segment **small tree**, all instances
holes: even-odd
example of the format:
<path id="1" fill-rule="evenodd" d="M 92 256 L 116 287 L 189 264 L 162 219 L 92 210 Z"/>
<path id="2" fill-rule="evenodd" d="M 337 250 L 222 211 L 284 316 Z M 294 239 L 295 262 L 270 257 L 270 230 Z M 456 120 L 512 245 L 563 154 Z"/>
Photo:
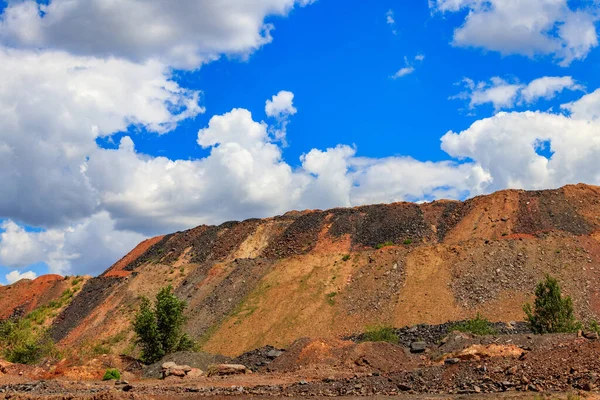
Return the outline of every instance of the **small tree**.
<path id="1" fill-rule="evenodd" d="M 536 296 L 533 308 L 529 303 L 525 304 L 523 308 L 529 322 L 533 331 L 540 334 L 549 333 L 561 333 L 572 332 L 578 329 L 580 325 L 574 315 L 572 299 L 568 296 L 563 298 L 561 293 L 561 289 L 557 280 L 551 276 L 547 275 L 544 281 L 538 283 L 535 293 Z"/>
<path id="2" fill-rule="evenodd" d="M 169 285 L 158 292 L 153 308 L 148 298 L 142 298 L 140 308 L 133 322 L 133 328 L 137 336 L 137 342 L 141 347 L 142 352 L 141 357 L 142 361 L 149 363 L 156 362 L 166 355 L 178 351 L 190 350 L 196 345 L 187 334 L 183 333 L 183 326 L 186 320 L 183 313 L 187 305 L 185 301 L 178 299 L 173 293 L 173 287 Z"/>

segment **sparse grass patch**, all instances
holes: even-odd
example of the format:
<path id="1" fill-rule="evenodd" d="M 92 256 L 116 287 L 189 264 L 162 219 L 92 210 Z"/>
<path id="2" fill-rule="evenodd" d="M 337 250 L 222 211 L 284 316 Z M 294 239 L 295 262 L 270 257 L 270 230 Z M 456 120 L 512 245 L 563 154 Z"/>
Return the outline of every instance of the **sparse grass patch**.
<path id="1" fill-rule="evenodd" d="M 364 334 L 364 341 L 369 342 L 386 342 L 393 343 L 397 344 L 399 340 L 398 336 L 391 325 L 375 325 L 371 326 L 367 326 L 366 330 Z"/>
<path id="2" fill-rule="evenodd" d="M 377 244 L 376 247 L 376 249 L 381 249 L 385 247 L 394 246 L 394 243 L 390 241 L 388 241 L 386 242 Z"/>
<path id="3" fill-rule="evenodd" d="M 83 277 L 82 277 L 78 275 L 74 279 L 71 283 L 72 286 L 76 286 L 83 281 Z"/>
<path id="4" fill-rule="evenodd" d="M 476 317 L 472 319 L 455 324 L 450 327 L 450 331 L 456 330 L 457 331 L 471 333 L 477 335 L 492 335 L 497 333 L 497 332 L 489 321 L 478 313 Z"/>
<path id="5" fill-rule="evenodd" d="M 403 244 L 406 245 L 410 245 L 412 244 L 412 240 L 408 239 L 406 240 L 404 240 Z"/>
<path id="6" fill-rule="evenodd" d="M 347 261 L 352 257 L 348 254 L 347 254 L 343 256 L 342 261 L 346 262 Z"/>
<path id="7" fill-rule="evenodd" d="M 336 297 L 338 293 L 336 292 L 330 292 L 332 293 L 328 293 L 326 296 L 327 303 L 332 306 L 335 305 L 335 295 Z"/>

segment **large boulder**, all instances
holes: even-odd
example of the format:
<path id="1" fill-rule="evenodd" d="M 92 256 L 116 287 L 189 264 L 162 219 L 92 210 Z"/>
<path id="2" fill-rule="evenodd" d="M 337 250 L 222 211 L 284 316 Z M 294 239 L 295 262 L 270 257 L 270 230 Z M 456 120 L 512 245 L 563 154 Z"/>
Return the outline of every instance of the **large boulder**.
<path id="1" fill-rule="evenodd" d="M 166 378 L 172 376 L 183 378 L 188 377 L 199 377 L 203 375 L 203 371 L 199 369 L 190 367 L 189 365 L 178 365 L 173 362 L 167 362 L 162 364 L 162 378 Z"/>
<path id="2" fill-rule="evenodd" d="M 240 374 L 249 374 L 253 372 L 245 366 L 240 364 L 217 364 L 215 365 L 211 365 L 208 370 L 208 376 L 222 376 Z"/>

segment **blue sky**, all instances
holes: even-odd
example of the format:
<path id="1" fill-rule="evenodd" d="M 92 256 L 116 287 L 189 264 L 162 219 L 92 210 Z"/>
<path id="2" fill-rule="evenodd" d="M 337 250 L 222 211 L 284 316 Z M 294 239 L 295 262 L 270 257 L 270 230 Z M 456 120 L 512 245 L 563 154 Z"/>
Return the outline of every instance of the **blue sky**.
<path id="1" fill-rule="evenodd" d="M 206 125 L 212 115 L 225 113 L 235 107 L 248 108 L 258 119 L 265 119 L 264 100 L 283 88 L 295 94 L 294 103 L 299 112 L 287 130 L 289 146 L 283 150 L 286 160 L 293 165 L 299 164 L 299 157 L 313 148 L 333 147 L 340 143 L 356 144 L 360 155 L 371 157 L 406 155 L 422 160 L 443 160 L 449 157 L 440 147 L 440 137 L 449 130 L 462 131 L 478 119 L 494 114 L 494 107 L 489 105 L 470 111 L 465 109 L 464 101 L 448 99 L 462 90 L 456 84 L 467 76 L 479 82 L 497 76 L 528 82 L 542 76 L 558 76 L 571 75 L 591 89 L 600 88 L 600 52 L 592 52 L 583 63 L 577 62 L 567 68 L 556 65 L 551 56 L 524 57 L 451 46 L 453 30 L 464 18 L 466 10 L 455 15 L 432 16 L 427 2 L 388 1 L 366 2 L 356 1 L 342 11 L 336 2 L 320 1 L 308 7 L 295 10 L 287 17 L 268 18 L 275 24 L 274 41 L 254 54 L 246 62 L 224 58 L 191 73 L 180 70 L 178 80 L 183 86 L 203 90 L 202 103 L 208 111 L 157 141 L 154 135 L 139 138 L 136 142 L 139 150 L 149 154 L 180 158 L 205 156 L 209 153 L 198 147 L 190 148 L 180 144 L 183 137 L 194 143 L 198 129 Z M 418 53 L 426 56 L 425 60 L 417 65 L 415 73 L 395 81 L 390 77 L 404 65 L 404 57 L 415 57 Z M 537 103 L 534 108 L 544 110 L 581 97 L 581 93 L 565 93 L 561 97 Z M 386 23 L 386 12 L 392 9 L 397 26 L 392 27 Z"/>
<path id="2" fill-rule="evenodd" d="M 599 184 L 600 132 L 597 119 L 600 114 L 598 30 L 599 4 L 593 1 L 533 0 L 528 2 L 492 0 L 348 1 L 343 4 L 329 0 L 249 0 L 214 2 L 183 0 L 175 5 L 165 0 L 109 2 L 102 0 L 19 1 L 0 3 L 0 84 L 5 86 L 0 102 L 0 178 L 6 190 L 0 201 L 0 282 L 14 281 L 24 273 L 99 273 L 145 237 L 208 223 L 280 214 L 290 209 L 323 208 L 383 202 L 465 198 L 506 188 L 542 189 L 580 182 Z M 275 106 L 267 114 L 267 99 Z M 132 13 L 126 22 L 120 15 Z"/>

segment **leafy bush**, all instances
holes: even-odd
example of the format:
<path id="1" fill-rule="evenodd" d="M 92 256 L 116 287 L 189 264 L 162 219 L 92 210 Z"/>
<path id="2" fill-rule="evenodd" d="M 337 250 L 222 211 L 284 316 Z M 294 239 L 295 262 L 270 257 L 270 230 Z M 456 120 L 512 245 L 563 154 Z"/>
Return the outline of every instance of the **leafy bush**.
<path id="1" fill-rule="evenodd" d="M 395 332 L 393 327 L 389 325 L 375 325 L 373 326 L 368 326 L 364 335 L 364 341 L 369 342 L 386 342 L 398 344 L 399 338 Z"/>
<path id="2" fill-rule="evenodd" d="M 119 380 L 121 379 L 121 375 L 118 369 L 114 368 L 110 368 L 106 370 L 104 375 L 103 378 L 104 381 L 111 380 Z"/>
<path id="3" fill-rule="evenodd" d="M 592 320 L 588 323 L 587 328 L 589 330 L 600 334 L 600 325 L 596 320 Z"/>
<path id="4" fill-rule="evenodd" d="M 487 319 L 483 317 L 478 313 L 476 317 L 472 319 L 455 324 L 450 327 L 450 331 L 455 331 L 466 332 L 481 336 L 486 335 L 492 335 L 497 333 L 493 326 Z"/>
<path id="5" fill-rule="evenodd" d="M 523 309 L 525 313 L 533 331 L 540 334 L 549 333 L 561 333 L 574 332 L 580 328 L 581 324 L 575 319 L 572 300 L 569 296 L 563 298 L 560 286 L 557 280 L 547 274 L 545 281 L 539 282 L 535 292 L 536 297 L 533 307 L 528 303 L 524 305 Z"/>
<path id="6" fill-rule="evenodd" d="M 50 338 L 46 329 L 37 329 L 29 319 L 20 319 L 18 320 L 8 320 L 0 323 L 0 347 L 2 350 L 2 355 L 8 362 L 23 364 L 34 364 L 40 361 L 42 358 L 56 355 L 54 344 Z"/>
<path id="7" fill-rule="evenodd" d="M 137 342 L 141 347 L 141 360 L 149 364 L 157 361 L 167 354 L 179 351 L 192 350 L 195 346 L 193 340 L 182 331 L 186 319 L 183 313 L 187 305 L 185 301 L 178 299 L 173 293 L 173 287 L 169 286 L 159 290 L 153 307 L 147 298 L 142 297 L 140 308 L 133 322 L 133 329 L 137 336 Z"/>

